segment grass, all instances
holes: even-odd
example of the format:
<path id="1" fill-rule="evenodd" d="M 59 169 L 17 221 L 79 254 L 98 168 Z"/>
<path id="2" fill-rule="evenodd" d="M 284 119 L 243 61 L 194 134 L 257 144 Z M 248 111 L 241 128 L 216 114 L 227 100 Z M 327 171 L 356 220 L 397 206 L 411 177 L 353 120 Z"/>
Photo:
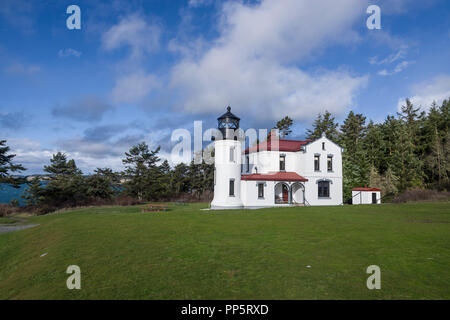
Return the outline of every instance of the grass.
<path id="1" fill-rule="evenodd" d="M 18 222 L 10 218 L 6 217 L 0 217 L 0 225 L 5 224 L 10 224 Z"/>
<path id="2" fill-rule="evenodd" d="M 183 206 L 170 206 L 170 211 L 156 214 L 142 214 L 138 207 L 94 207 L 29 218 L 29 222 L 41 225 L 25 230 L 0 234 L 0 299 L 450 299 L 450 205 L 446 203 L 424 203 L 419 204 L 394 204 L 329 207 L 305 207 L 250 210 L 216 211 L 201 211 L 207 204 L 195 204 Z M 78 265 L 81 269 L 81 290 L 67 290 L 65 269 L 70 265 Z M 368 290 L 366 286 L 366 267 L 377 264 L 381 269 L 381 290 Z"/>

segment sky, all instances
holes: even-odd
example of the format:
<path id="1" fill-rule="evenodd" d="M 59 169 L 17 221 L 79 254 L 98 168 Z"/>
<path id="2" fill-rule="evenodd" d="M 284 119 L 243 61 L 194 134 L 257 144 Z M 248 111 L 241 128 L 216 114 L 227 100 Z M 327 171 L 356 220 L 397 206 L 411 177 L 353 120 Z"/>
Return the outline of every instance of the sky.
<path id="1" fill-rule="evenodd" d="M 60 151 L 75 159 L 82 172 L 89 173 L 98 167 L 111 167 L 116 170 L 123 169 L 121 158 L 132 145 L 144 141 L 153 149 L 161 145 L 161 158 L 168 158 L 176 142 L 171 140 L 172 131 L 181 128 L 192 130 L 194 120 L 203 121 L 203 129 L 217 127 L 217 119 L 230 104 L 233 113 L 241 117 L 241 128 L 271 128 L 280 119 L 287 115 L 294 120 L 292 138 L 302 138 L 318 113 L 328 110 L 341 122 L 351 110 L 363 114 L 375 122 L 382 122 L 387 115 L 395 115 L 407 96 L 417 106 L 426 111 L 433 100 L 439 103 L 450 96 L 450 2 L 445 0 L 392 0 L 388 1 L 342 0 L 271 0 L 249 1 L 185 0 L 63 1 L 2 0 L 0 4 L 0 140 L 5 139 L 16 156 L 15 160 L 27 168 L 26 174 L 40 173 L 53 154 Z M 81 29 L 68 29 L 66 22 L 70 15 L 66 11 L 69 5 L 77 5 L 81 11 Z M 369 5 L 380 6 L 381 29 L 367 29 L 366 20 L 372 15 L 366 11 Z"/>

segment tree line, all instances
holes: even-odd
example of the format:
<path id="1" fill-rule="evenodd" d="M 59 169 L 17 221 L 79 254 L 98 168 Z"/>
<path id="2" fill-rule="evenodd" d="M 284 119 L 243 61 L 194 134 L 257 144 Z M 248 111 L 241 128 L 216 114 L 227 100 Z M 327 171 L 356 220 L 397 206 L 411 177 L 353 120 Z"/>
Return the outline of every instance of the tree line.
<path id="1" fill-rule="evenodd" d="M 343 177 L 344 199 L 349 200 L 351 196 L 351 189 L 355 187 L 366 186 L 381 188 L 383 194 L 395 194 L 410 189 L 426 189 L 449 190 L 450 184 L 450 134 L 449 130 L 450 118 L 450 100 L 444 100 L 440 106 L 433 102 L 427 113 L 413 106 L 411 100 L 407 99 L 396 116 L 388 115 L 382 123 L 375 123 L 371 120 L 367 122 L 367 118 L 362 114 L 357 114 L 351 110 L 342 124 L 337 123 L 332 115 L 328 112 L 319 115 L 314 122 L 312 129 L 307 130 L 307 139 L 317 139 L 323 132 L 330 139 L 344 148 L 343 157 Z"/>
<path id="2" fill-rule="evenodd" d="M 317 139 L 324 133 L 333 141 L 343 147 L 343 177 L 344 199 L 348 201 L 351 197 L 351 188 L 365 186 L 382 188 L 384 194 L 396 194 L 409 189 L 427 189 L 448 190 L 450 186 L 450 135 L 449 131 L 450 115 L 450 100 L 444 100 L 440 106 L 433 102 L 428 112 L 421 112 L 407 99 L 396 116 L 388 115 L 382 123 L 374 123 L 363 115 L 350 111 L 342 124 L 338 123 L 333 115 L 327 111 L 318 115 L 311 128 L 306 130 L 306 139 Z M 50 164 L 42 168 L 46 173 L 44 184 L 39 176 L 28 182 L 28 187 L 23 197 L 29 206 L 37 207 L 46 212 L 59 208 L 93 204 L 122 203 L 131 203 L 135 201 L 166 201 L 178 199 L 195 200 L 210 200 L 213 191 L 214 167 L 210 164 L 180 163 L 172 168 L 166 160 L 162 161 L 158 155 L 160 148 L 151 151 L 146 143 L 142 142 L 130 148 L 122 160 L 125 168 L 122 172 L 115 172 L 109 168 L 97 168 L 92 175 L 84 175 L 77 166 L 75 160 L 67 158 L 66 154 L 59 152 L 50 158 Z M 23 166 L 13 162 L 14 155 L 10 153 L 5 140 L 0 140 L 0 182 L 17 184 L 19 180 L 11 178 L 13 173 L 25 170 Z M 281 137 L 287 137 L 291 132 L 292 120 L 287 116 L 276 123 L 275 128 L 279 129 Z"/>

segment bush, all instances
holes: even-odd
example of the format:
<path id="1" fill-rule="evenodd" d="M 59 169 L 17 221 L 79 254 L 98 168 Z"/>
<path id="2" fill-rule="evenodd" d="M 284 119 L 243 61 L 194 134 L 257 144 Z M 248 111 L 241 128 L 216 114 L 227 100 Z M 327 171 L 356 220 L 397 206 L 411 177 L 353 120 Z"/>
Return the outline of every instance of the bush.
<path id="1" fill-rule="evenodd" d="M 19 210 L 19 208 L 11 205 L 9 204 L 0 204 L 0 217 L 4 217 L 9 216 L 13 214 L 18 212 Z"/>
<path id="2" fill-rule="evenodd" d="M 415 202 L 424 201 L 434 202 L 435 201 L 450 201 L 450 192 L 446 191 L 441 192 L 436 190 L 424 189 L 415 189 L 411 190 L 408 190 L 398 195 L 394 198 L 392 202 L 397 203 Z"/>

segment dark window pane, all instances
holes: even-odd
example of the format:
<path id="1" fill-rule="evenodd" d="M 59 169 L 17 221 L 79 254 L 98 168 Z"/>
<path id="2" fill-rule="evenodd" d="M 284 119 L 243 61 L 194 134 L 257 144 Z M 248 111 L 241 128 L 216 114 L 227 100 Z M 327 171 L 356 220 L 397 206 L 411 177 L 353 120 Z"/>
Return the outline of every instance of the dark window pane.
<path id="1" fill-rule="evenodd" d="M 258 183 L 258 196 L 259 198 L 263 198 L 264 196 L 264 184 L 260 183 L 259 185 Z"/>
<path id="2" fill-rule="evenodd" d="M 234 180 L 230 180 L 229 193 L 230 196 L 234 196 Z"/>
<path id="3" fill-rule="evenodd" d="M 285 156 L 280 156 L 280 171 L 284 171 L 285 169 Z"/>
<path id="4" fill-rule="evenodd" d="M 319 156 L 315 156 L 314 159 L 314 169 L 315 171 L 319 171 L 320 169 L 320 158 Z"/>
<path id="5" fill-rule="evenodd" d="M 318 197 L 329 197 L 329 186 L 330 182 L 328 181 L 320 181 L 318 184 Z"/>

